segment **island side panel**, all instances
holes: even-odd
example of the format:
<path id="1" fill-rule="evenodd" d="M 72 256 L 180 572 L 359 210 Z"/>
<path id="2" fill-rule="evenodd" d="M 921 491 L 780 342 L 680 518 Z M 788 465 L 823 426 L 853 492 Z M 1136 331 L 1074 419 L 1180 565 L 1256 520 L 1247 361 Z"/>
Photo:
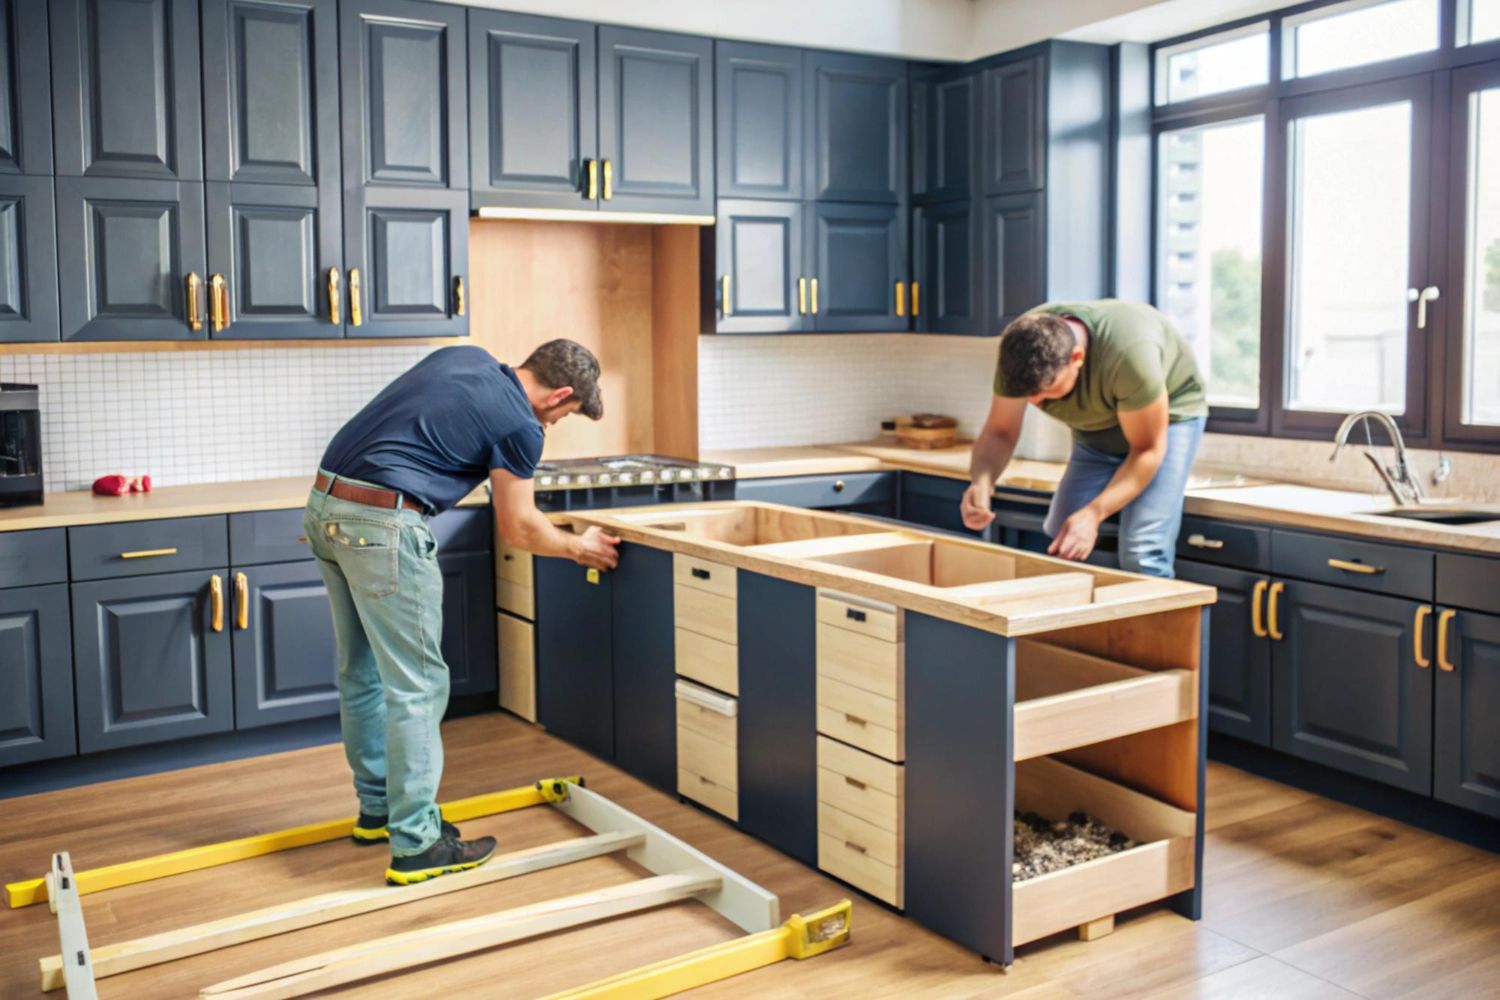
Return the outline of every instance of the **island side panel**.
<path id="1" fill-rule="evenodd" d="M 909 611 L 906 616 L 906 908 L 913 919 L 1001 964 L 1009 966 L 1013 960 L 1011 895 L 1014 805 L 1012 712 L 1015 690 L 1015 640 Z"/>
<path id="2" fill-rule="evenodd" d="M 673 559 L 671 552 L 637 544 L 624 543 L 619 546 L 619 565 L 611 574 L 615 761 L 618 766 L 657 787 L 675 793 L 677 781 Z"/>
<path id="3" fill-rule="evenodd" d="M 1193 888 L 1172 898 L 1171 904 L 1176 912 L 1193 920 L 1201 920 L 1204 894 L 1203 869 L 1205 841 L 1206 785 L 1207 733 L 1210 669 L 1210 607 L 1206 606 L 1200 609 L 1200 637 L 1198 689 L 1198 713 L 1197 800 L 1200 806 L 1196 811 L 1194 875 Z"/>

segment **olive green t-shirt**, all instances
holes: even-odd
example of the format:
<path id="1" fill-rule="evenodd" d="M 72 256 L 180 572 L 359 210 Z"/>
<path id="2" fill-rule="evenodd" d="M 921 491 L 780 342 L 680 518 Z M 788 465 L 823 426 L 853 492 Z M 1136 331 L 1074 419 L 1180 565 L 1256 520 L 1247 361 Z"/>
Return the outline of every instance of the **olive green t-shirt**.
<path id="1" fill-rule="evenodd" d="M 1078 381 L 1068 396 L 1043 403 L 1043 411 L 1070 426 L 1075 440 L 1110 454 L 1127 454 L 1130 448 L 1120 426 L 1118 412 L 1142 409 L 1165 392 L 1168 397 L 1170 422 L 1175 423 L 1209 415 L 1204 382 L 1191 349 L 1170 321 L 1153 306 L 1111 299 L 1088 302 L 1044 304 L 1032 310 L 1076 318 L 1088 328 L 1090 335 Z M 997 368 L 994 392 L 1000 396 L 1000 376 Z"/>

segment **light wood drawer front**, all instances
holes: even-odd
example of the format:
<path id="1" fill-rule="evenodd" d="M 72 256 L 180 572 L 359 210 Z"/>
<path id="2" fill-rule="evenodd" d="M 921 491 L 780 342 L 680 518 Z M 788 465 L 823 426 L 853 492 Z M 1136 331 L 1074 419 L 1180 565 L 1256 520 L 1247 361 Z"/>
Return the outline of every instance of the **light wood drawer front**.
<path id="1" fill-rule="evenodd" d="M 896 907 L 903 906 L 903 884 L 900 870 L 892 866 L 880 863 L 866 854 L 861 854 L 841 840 L 820 831 L 819 840 L 819 868 Z"/>
<path id="2" fill-rule="evenodd" d="M 728 644 L 737 644 L 737 604 L 736 599 L 679 584 L 674 587 L 675 617 L 677 626 Z"/>
<path id="3" fill-rule="evenodd" d="M 853 778 L 861 784 L 899 799 L 904 794 L 904 767 L 844 745 L 833 739 L 820 735 L 817 741 L 817 754 L 818 766 L 836 774 Z"/>
<path id="4" fill-rule="evenodd" d="M 733 599 L 737 597 L 737 570 L 733 567 L 685 555 L 679 553 L 674 555 L 674 583 Z"/>
<path id="5" fill-rule="evenodd" d="M 533 557 L 530 553 L 503 542 L 498 542 L 496 554 L 496 575 L 498 579 L 503 579 L 529 588 L 533 586 Z"/>
<path id="6" fill-rule="evenodd" d="M 818 674 L 899 702 L 904 692 L 904 674 L 903 665 L 904 643 L 891 642 L 819 622 L 816 631 L 816 661 Z"/>
<path id="7" fill-rule="evenodd" d="M 733 748 L 737 746 L 737 719 L 679 698 L 676 704 L 676 713 L 677 723 L 680 729 L 686 729 L 720 744 Z"/>
<path id="8" fill-rule="evenodd" d="M 826 803 L 820 802 L 818 806 L 818 833 L 831 836 L 874 861 L 897 868 L 901 868 L 903 861 L 903 840 L 900 834 L 886 830 Z"/>
<path id="9" fill-rule="evenodd" d="M 737 789 L 737 751 L 735 746 L 718 741 L 680 724 L 677 729 L 678 766 L 694 774 L 707 778 L 718 785 L 731 790 Z"/>
<path id="10" fill-rule="evenodd" d="M 497 576 L 495 583 L 495 588 L 497 607 L 523 618 L 534 621 L 534 591 L 531 585 L 519 583 Z"/>
<path id="11" fill-rule="evenodd" d="M 902 624 L 900 610 L 891 606 L 847 596 L 833 591 L 819 590 L 817 597 L 817 620 L 821 623 L 841 628 L 890 642 L 899 642 L 902 638 Z"/>
<path id="12" fill-rule="evenodd" d="M 899 702 L 831 679 L 820 674 L 816 679 L 817 725 L 820 732 L 893 761 L 904 761 L 904 726 Z"/>
<path id="13" fill-rule="evenodd" d="M 532 722 L 536 721 L 534 634 L 533 624 L 501 612 L 498 616 L 499 690 L 499 705 Z"/>
<path id="14" fill-rule="evenodd" d="M 683 796 L 703 804 L 723 816 L 733 821 L 738 820 L 738 799 L 736 791 L 722 786 L 703 776 L 695 774 L 679 765 L 678 774 L 678 791 Z"/>
<path id="15" fill-rule="evenodd" d="M 818 801 L 832 806 L 878 828 L 899 834 L 902 827 L 902 805 L 899 797 L 876 789 L 850 776 L 839 774 L 821 767 L 818 771 Z"/>
<path id="16" fill-rule="evenodd" d="M 677 628 L 675 632 L 676 672 L 680 675 L 729 694 L 738 695 L 738 646 L 684 628 Z"/>

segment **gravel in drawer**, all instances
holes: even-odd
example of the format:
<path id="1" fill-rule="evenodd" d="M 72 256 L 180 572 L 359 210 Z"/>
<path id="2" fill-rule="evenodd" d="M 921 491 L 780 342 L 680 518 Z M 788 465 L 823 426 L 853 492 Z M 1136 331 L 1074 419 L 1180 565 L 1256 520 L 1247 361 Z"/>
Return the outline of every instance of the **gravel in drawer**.
<path id="1" fill-rule="evenodd" d="M 71 578 L 75 581 L 92 580 L 223 567 L 230 563 L 226 518 L 221 515 L 200 517 L 114 523 L 69 528 Z"/>

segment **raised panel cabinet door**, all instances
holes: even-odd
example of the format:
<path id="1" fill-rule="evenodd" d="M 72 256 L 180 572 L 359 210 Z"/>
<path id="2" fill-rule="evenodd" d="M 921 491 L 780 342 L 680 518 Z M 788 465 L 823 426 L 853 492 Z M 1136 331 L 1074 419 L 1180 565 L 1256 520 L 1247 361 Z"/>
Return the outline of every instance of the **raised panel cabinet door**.
<path id="1" fill-rule="evenodd" d="M 808 277 L 804 268 L 805 204 L 792 202 L 720 199 L 718 203 L 715 235 L 716 284 L 712 292 L 717 305 L 715 330 L 721 333 L 766 333 L 800 331 L 809 328 Z"/>
<path id="2" fill-rule="evenodd" d="M 494 560 L 490 551 L 439 555 L 438 560 L 444 583 L 441 648 L 450 676 L 450 694 L 455 696 L 495 692 L 498 687 L 497 635 L 494 620 Z"/>
<path id="3" fill-rule="evenodd" d="M 912 171 L 912 197 L 918 201 L 946 201 L 971 198 L 971 186 L 976 169 L 979 76 L 971 72 L 943 68 L 914 72 L 911 85 Z"/>
<path id="4" fill-rule="evenodd" d="M 809 303 L 813 328 L 819 331 L 887 332 L 908 329 L 909 315 L 897 316 L 898 282 L 907 282 L 906 211 L 899 205 L 819 203 L 812 206 L 808 270 L 812 277 Z"/>
<path id="5" fill-rule="evenodd" d="M 552 734 L 576 744 L 607 761 L 615 756 L 611 574 L 587 570 L 569 560 L 539 557 L 534 559 L 537 721 Z"/>
<path id="6" fill-rule="evenodd" d="M 209 181 L 330 187 L 335 196 L 340 184 L 338 43 L 337 0 L 203 0 L 205 177 Z"/>
<path id="7" fill-rule="evenodd" d="M 1271 642 L 1265 634 L 1256 635 L 1257 616 L 1263 616 L 1269 579 L 1263 575 L 1180 559 L 1175 567 L 1178 578 L 1217 587 L 1218 601 L 1210 610 L 1208 721 L 1209 729 L 1263 746 L 1271 746 Z M 1260 630 L 1264 634 L 1264 617 L 1259 618 Z"/>
<path id="8" fill-rule="evenodd" d="M 913 282 L 909 298 L 913 326 L 920 331 L 977 335 L 982 333 L 980 286 L 976 279 L 980 257 L 979 244 L 980 228 L 976 223 L 974 202 L 965 200 L 918 205 L 913 211 L 914 229 L 914 249 Z"/>
<path id="9" fill-rule="evenodd" d="M 473 207 L 593 209 L 598 196 L 589 197 L 589 163 L 597 159 L 596 25 L 588 23 L 494 11 L 469 10 L 469 145 L 471 161 L 471 203 Z"/>
<path id="10" fill-rule="evenodd" d="M 202 122 L 199 11 L 197 0 L 50 0 L 56 172 L 59 176 L 117 177 L 177 181 L 202 181 Z"/>
<path id="11" fill-rule="evenodd" d="M 1040 190 L 1044 184 L 1045 126 L 1045 86 L 1043 57 L 1037 56 L 990 68 L 984 72 L 980 130 L 985 194 L 994 195 Z"/>
<path id="12" fill-rule="evenodd" d="M 210 309 L 207 326 L 212 339 L 300 339 L 333 338 L 344 336 L 342 253 L 342 216 L 338 191 L 334 186 L 311 187 L 275 184 L 233 184 L 214 182 L 206 184 L 209 276 L 223 276 L 226 305 L 222 322 Z M 336 308 L 339 322 L 333 323 Z"/>
<path id="13" fill-rule="evenodd" d="M 49 174 L 53 172 L 52 106 L 49 64 L 49 31 L 47 6 L 37 0 L 0 0 L 0 173 Z"/>
<path id="14" fill-rule="evenodd" d="M 339 714 L 338 655 L 326 586 L 316 562 L 299 562 L 236 568 L 229 588 L 236 728 L 241 730 L 271 724 Z"/>
<path id="15" fill-rule="evenodd" d="M 619 546 L 619 565 L 611 574 L 615 763 L 626 771 L 674 794 L 677 782 L 675 634 L 673 554 L 668 551 L 624 543 Z"/>
<path id="16" fill-rule="evenodd" d="M 72 653 L 70 632 L 68 589 L 65 583 L 45 586 L 0 590 L 0 767 L 69 755 L 76 752 L 73 703 Z"/>
<path id="17" fill-rule="evenodd" d="M 599 29 L 599 150 L 603 171 L 600 210 L 712 216 L 714 211 L 713 112 L 713 42 L 706 38 L 602 25 Z"/>
<path id="18" fill-rule="evenodd" d="M 999 334 L 1011 320 L 1046 300 L 1046 244 L 1043 197 L 1040 193 L 986 198 L 983 216 L 984 247 L 982 270 L 985 293 L 985 335 Z"/>
<path id="19" fill-rule="evenodd" d="M 229 579 L 224 568 L 96 581 L 72 585 L 74 660 L 79 749 L 86 753 L 229 731 L 234 725 Z M 212 581 L 217 575 L 223 596 L 222 617 L 216 617 Z"/>
<path id="20" fill-rule="evenodd" d="M 343 277 L 347 293 L 346 330 L 349 337 L 401 337 L 466 336 L 468 329 L 468 289 L 464 285 L 468 262 L 468 193 L 374 186 L 347 190 L 345 205 L 345 260 L 350 270 Z M 358 272 L 357 290 L 354 271 Z"/>
<path id="21" fill-rule="evenodd" d="M 1267 617 L 1273 640 L 1278 632 L 1285 638 L 1273 642 L 1273 747 L 1283 752 L 1424 795 L 1432 791 L 1433 667 L 1419 667 L 1413 644 L 1415 618 L 1421 602 L 1289 580 L 1281 593 L 1267 598 L 1277 609 Z"/>
<path id="22" fill-rule="evenodd" d="M 347 192 L 366 185 L 402 185 L 463 190 L 468 201 L 468 145 L 466 13 L 462 7 L 411 0 L 341 0 L 340 55 L 344 184 Z"/>
<path id="23" fill-rule="evenodd" d="M 208 333 L 208 299 L 204 219 L 204 185 L 197 183 L 58 177 L 56 183 L 59 273 L 69 275 L 69 287 L 60 291 L 61 337 L 64 341 L 165 340 L 204 340 Z M 190 273 L 202 279 L 195 297 L 188 289 Z"/>
<path id="24" fill-rule="evenodd" d="M 48 177 L 0 176 L 0 343 L 54 341 L 59 339 L 59 290 L 53 178 Z"/>
<path id="25" fill-rule="evenodd" d="M 764 198 L 797 200 L 803 197 L 803 73 L 804 51 L 786 47 L 719 41 L 716 45 L 716 67 L 717 193 L 720 198 Z"/>
<path id="26" fill-rule="evenodd" d="M 908 133 L 907 64 L 901 60 L 811 50 L 807 55 L 806 91 L 808 140 L 806 149 L 808 197 L 821 201 L 900 203 L 906 200 L 908 181 Z"/>
<path id="27" fill-rule="evenodd" d="M 1500 819 L 1500 726 L 1495 722 L 1500 713 L 1500 617 L 1461 611 L 1448 617 L 1442 651 L 1448 655 L 1442 660 L 1435 659 L 1435 728 L 1434 795 L 1439 799 Z M 1441 607 L 1434 614 L 1434 629 L 1440 620 Z M 1454 669 L 1443 669 L 1444 662 Z"/>

